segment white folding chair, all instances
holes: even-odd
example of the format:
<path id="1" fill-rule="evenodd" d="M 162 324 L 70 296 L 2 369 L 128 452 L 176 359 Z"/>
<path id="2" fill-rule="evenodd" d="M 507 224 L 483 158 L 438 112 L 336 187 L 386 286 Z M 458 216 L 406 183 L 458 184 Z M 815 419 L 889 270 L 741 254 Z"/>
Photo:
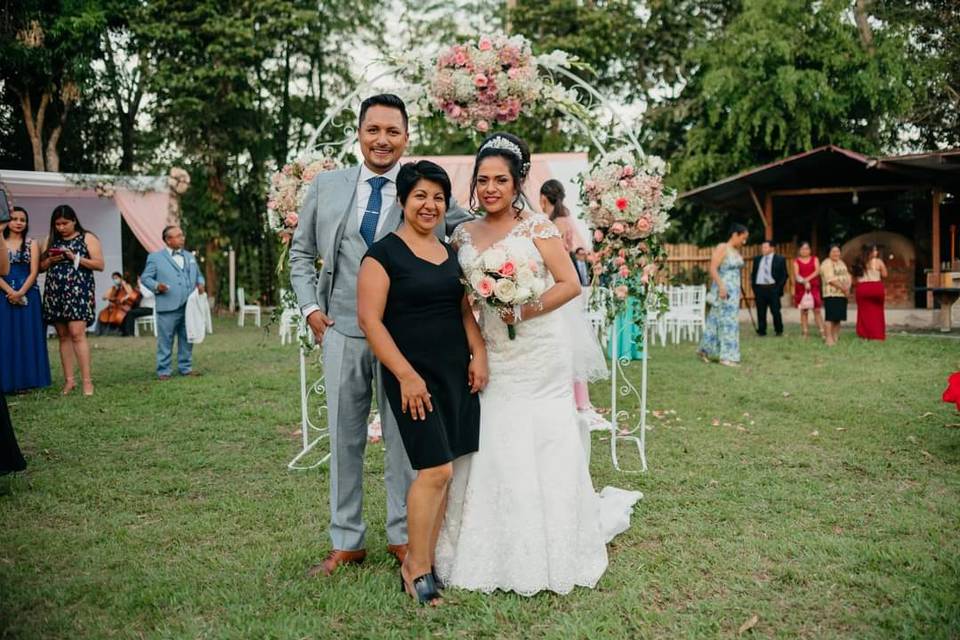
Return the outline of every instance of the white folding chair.
<path id="1" fill-rule="evenodd" d="M 677 333 L 678 339 L 685 334 L 686 339 L 692 341 L 698 341 L 705 324 L 705 302 L 706 288 L 701 285 L 696 286 L 683 286 L 679 295 L 681 301 L 677 315 Z"/>
<path id="2" fill-rule="evenodd" d="M 245 316 L 248 314 L 253 315 L 256 327 L 261 327 L 261 308 L 259 304 L 246 304 L 245 296 L 245 292 L 243 288 L 237 288 L 238 312 L 238 327 L 245 327 Z"/>
<path id="3" fill-rule="evenodd" d="M 153 332 L 155 338 L 157 334 L 156 317 L 156 311 L 154 306 L 152 315 L 139 317 L 135 319 L 134 328 L 134 336 L 139 338 L 141 329 L 146 330 L 148 329 Z"/>

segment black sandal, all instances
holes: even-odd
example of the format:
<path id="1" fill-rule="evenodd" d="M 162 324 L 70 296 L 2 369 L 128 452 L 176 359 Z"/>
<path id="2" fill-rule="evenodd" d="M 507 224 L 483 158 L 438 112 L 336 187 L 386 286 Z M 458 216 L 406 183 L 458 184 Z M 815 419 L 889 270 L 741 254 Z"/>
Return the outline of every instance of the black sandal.
<path id="1" fill-rule="evenodd" d="M 437 573 L 435 566 L 431 566 L 431 574 L 436 585 L 437 589 L 442 591 L 446 586 Z"/>
<path id="2" fill-rule="evenodd" d="M 416 578 L 412 581 L 412 585 L 419 604 L 426 605 L 442 599 L 432 573 L 427 573 Z M 401 577 L 401 590 L 407 593 L 406 586 L 406 582 L 401 570 L 400 579 Z"/>

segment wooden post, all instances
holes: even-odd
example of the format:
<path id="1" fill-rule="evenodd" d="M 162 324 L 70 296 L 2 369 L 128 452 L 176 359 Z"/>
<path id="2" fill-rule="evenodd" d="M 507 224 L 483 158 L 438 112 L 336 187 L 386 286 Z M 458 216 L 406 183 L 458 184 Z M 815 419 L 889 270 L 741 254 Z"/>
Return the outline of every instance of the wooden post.
<path id="1" fill-rule="evenodd" d="M 941 286 L 941 261 L 940 246 L 941 242 L 940 227 L 940 206 L 943 193 L 938 190 L 934 190 L 932 196 L 932 262 L 934 281 L 932 286 L 937 287 Z"/>
<path id="2" fill-rule="evenodd" d="M 774 236 L 773 217 L 773 196 L 769 193 L 765 195 L 764 202 L 764 210 L 765 240 L 772 241 Z"/>

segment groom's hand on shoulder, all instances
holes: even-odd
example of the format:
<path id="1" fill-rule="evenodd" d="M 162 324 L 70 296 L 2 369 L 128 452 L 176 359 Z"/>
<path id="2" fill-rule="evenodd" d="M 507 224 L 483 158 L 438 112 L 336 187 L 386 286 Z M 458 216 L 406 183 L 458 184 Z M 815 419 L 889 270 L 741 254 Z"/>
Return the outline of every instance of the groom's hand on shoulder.
<path id="1" fill-rule="evenodd" d="M 318 344 L 322 343 L 324 335 L 327 329 L 334 324 L 334 321 L 321 311 L 317 310 L 309 314 L 306 320 L 312 331 Z"/>

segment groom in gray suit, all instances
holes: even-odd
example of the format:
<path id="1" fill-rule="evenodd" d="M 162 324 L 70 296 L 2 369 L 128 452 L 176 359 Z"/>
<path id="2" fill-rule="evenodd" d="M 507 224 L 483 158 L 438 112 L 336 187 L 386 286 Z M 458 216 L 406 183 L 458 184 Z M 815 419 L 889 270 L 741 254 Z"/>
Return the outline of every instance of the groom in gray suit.
<path id="1" fill-rule="evenodd" d="M 402 563 L 407 548 L 406 495 L 414 474 L 400 439 L 396 423 L 380 384 L 379 368 L 357 320 L 357 277 L 361 261 L 370 244 L 396 229 L 402 220 L 395 182 L 409 138 L 407 113 L 403 102 L 398 96 L 383 94 L 370 97 L 360 105 L 358 137 L 364 164 L 318 175 L 309 188 L 290 249 L 291 283 L 301 310 L 321 347 L 328 405 L 331 453 L 330 465 L 331 551 L 323 562 L 311 568 L 308 575 L 330 574 L 341 564 L 362 562 L 366 556 L 362 501 L 363 458 L 373 385 L 376 389 L 386 449 L 387 527 L 388 551 Z M 471 216 L 452 203 L 445 220 L 448 233 Z M 319 272 L 316 266 L 317 258 L 323 259 Z"/>

